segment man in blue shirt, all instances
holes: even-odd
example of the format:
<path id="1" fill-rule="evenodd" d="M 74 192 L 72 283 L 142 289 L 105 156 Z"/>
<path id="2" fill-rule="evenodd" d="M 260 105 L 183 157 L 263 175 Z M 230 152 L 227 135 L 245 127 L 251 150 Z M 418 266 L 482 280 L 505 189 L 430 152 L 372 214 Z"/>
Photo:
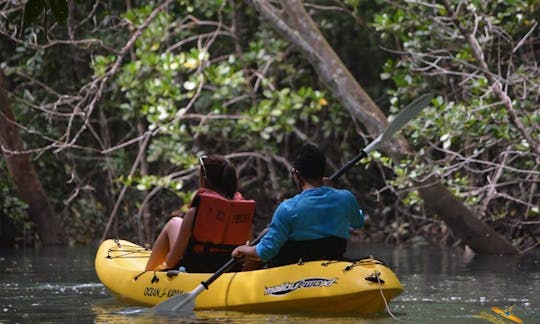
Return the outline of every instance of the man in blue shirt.
<path id="1" fill-rule="evenodd" d="M 269 267 L 295 263 L 301 260 L 305 261 L 342 258 L 346 248 L 346 242 L 351 228 L 360 228 L 364 222 L 363 212 L 359 207 L 356 199 L 350 191 L 335 189 L 324 185 L 323 178 L 325 166 L 325 156 L 320 148 L 312 144 L 305 144 L 293 162 L 292 176 L 295 182 L 302 191 L 291 199 L 286 200 L 279 205 L 275 211 L 267 232 L 258 244 L 254 246 L 245 245 L 237 247 L 232 253 L 232 257 L 243 259 L 243 261 L 255 260 L 267 263 Z"/>

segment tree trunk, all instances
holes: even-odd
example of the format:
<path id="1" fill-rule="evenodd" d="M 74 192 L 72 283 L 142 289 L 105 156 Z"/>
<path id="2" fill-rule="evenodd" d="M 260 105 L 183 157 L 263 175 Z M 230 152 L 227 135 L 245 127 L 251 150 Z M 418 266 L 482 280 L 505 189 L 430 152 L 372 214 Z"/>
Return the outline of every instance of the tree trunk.
<path id="1" fill-rule="evenodd" d="M 16 153 L 24 150 L 24 145 L 15 122 L 15 118 L 10 106 L 9 98 L 3 74 L 0 70 L 0 144 L 7 163 L 7 167 L 13 181 L 21 198 L 28 206 L 28 213 L 31 220 L 35 223 L 37 233 L 41 241 L 45 245 L 57 245 L 66 244 L 60 238 L 60 230 L 58 221 L 47 198 L 46 194 L 34 168 L 31 162 L 29 154 L 20 154 Z"/>
<path id="2" fill-rule="evenodd" d="M 139 224 L 138 223 L 139 231 L 139 240 L 145 245 L 152 244 L 153 240 L 154 232 L 154 218 L 151 212 L 149 203 L 145 203 L 142 207 L 142 220 L 138 218 Z M 147 160 L 146 151 L 144 147 L 140 147 L 142 154 L 140 165 L 140 176 L 147 176 L 149 172 L 149 166 Z M 143 135 L 147 128 L 144 124 L 142 120 L 137 121 L 137 131 L 139 135 Z M 147 190 L 143 192 L 145 196 L 149 194 Z M 142 146 L 144 141 L 145 140 L 141 140 L 139 144 Z"/>
<path id="3" fill-rule="evenodd" d="M 332 92 L 335 97 L 345 106 L 353 117 L 363 124 L 372 137 L 376 137 L 387 127 L 388 121 L 380 109 L 357 82 L 325 39 L 309 15 L 305 10 L 301 1 L 295 0 L 281 0 L 281 11 L 265 0 L 251 0 L 250 3 L 271 26 L 286 39 L 293 44 L 306 56 L 313 66 L 321 79 Z M 490 254 L 517 254 L 516 250 L 505 238 L 475 216 L 464 204 L 451 194 L 447 188 L 441 184 L 440 179 L 432 176 L 416 184 L 427 208 L 433 211 L 445 222 L 455 235 L 459 237 L 476 252 Z M 384 146 L 383 151 L 391 157 L 397 163 L 403 156 L 416 154 L 402 135 Z"/>

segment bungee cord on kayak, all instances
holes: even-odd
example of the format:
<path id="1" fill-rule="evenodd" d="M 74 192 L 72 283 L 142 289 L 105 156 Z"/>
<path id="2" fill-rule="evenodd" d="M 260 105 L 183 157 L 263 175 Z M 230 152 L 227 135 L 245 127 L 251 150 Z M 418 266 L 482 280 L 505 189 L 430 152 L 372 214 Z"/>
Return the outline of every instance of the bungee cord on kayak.
<path id="1" fill-rule="evenodd" d="M 126 254 L 111 255 L 111 253 L 107 253 L 107 258 L 148 258 L 150 254 L 149 255 L 150 251 L 149 249 L 134 245 L 122 245 L 120 244 L 118 239 L 113 240 L 118 243 L 116 247 L 110 247 L 109 252 L 113 251 L 116 252 L 123 252 Z M 147 255 L 133 255 L 136 254 L 140 254 L 145 252 L 149 254 Z"/>

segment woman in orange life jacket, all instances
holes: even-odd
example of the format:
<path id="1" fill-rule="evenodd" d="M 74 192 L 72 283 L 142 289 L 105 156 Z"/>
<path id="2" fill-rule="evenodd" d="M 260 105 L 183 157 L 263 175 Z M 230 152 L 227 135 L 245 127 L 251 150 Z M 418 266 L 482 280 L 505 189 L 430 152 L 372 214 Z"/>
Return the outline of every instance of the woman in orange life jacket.
<path id="1" fill-rule="evenodd" d="M 238 181 L 235 168 L 226 158 L 220 155 L 211 155 L 200 157 L 200 172 L 199 183 L 200 189 L 196 192 L 189 209 L 182 218 L 178 217 L 171 218 L 161 232 L 155 242 L 149 259 L 146 265 L 146 271 L 159 271 L 176 268 L 181 265 L 186 267 L 189 272 L 213 272 L 229 260 L 231 252 L 238 243 L 242 244 L 251 238 L 252 222 L 255 205 L 254 201 L 244 200 L 241 194 L 237 191 Z"/>

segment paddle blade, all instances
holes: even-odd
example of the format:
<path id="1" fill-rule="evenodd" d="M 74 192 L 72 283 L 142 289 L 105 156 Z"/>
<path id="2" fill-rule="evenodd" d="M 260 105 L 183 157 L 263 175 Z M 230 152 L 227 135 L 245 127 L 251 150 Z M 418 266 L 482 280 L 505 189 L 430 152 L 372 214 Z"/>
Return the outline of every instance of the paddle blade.
<path id="1" fill-rule="evenodd" d="M 154 306 L 152 310 L 159 313 L 172 313 L 170 312 L 179 313 L 192 313 L 194 309 L 195 305 L 195 296 L 191 293 L 184 294 L 180 294 L 170 298 Z"/>
<path id="2" fill-rule="evenodd" d="M 381 138 L 381 142 L 382 142 L 391 137 L 395 132 L 399 130 L 412 119 L 418 115 L 420 111 L 426 107 L 430 102 L 433 97 L 433 93 L 427 93 L 417 98 L 412 102 L 393 119 L 389 124 L 387 128 L 383 133 Z"/>
<path id="3" fill-rule="evenodd" d="M 412 119 L 418 115 L 420 111 L 426 107 L 430 102 L 433 96 L 431 93 L 427 93 L 416 99 L 412 102 L 393 119 L 389 124 L 382 134 L 381 134 L 374 140 L 364 149 L 365 155 L 378 148 L 382 143 L 390 138 L 399 130 L 404 126 Z"/>

